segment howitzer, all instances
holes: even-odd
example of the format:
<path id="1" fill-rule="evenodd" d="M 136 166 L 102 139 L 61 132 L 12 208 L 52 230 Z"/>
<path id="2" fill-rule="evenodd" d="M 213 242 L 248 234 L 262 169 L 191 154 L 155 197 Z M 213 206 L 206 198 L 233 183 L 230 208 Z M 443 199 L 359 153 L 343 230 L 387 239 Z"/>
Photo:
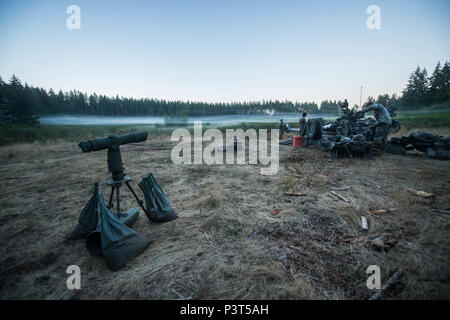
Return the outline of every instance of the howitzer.
<path id="1" fill-rule="evenodd" d="M 356 134 L 361 134 L 366 135 L 367 131 L 369 127 L 375 124 L 375 120 L 370 118 L 364 118 L 364 114 L 360 111 L 356 111 L 347 109 L 343 109 L 344 114 L 333 122 L 329 123 L 324 126 L 324 130 L 326 134 L 333 138 L 332 140 L 337 141 L 340 136 L 344 136 L 349 137 Z"/>

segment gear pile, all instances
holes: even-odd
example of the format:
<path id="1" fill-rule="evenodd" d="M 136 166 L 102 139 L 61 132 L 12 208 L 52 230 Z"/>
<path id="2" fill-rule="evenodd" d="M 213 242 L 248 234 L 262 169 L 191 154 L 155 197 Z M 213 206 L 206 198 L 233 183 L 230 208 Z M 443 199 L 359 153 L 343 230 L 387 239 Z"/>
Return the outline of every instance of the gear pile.
<path id="1" fill-rule="evenodd" d="M 407 153 L 407 151 L 417 150 L 424 153 L 426 157 L 434 158 L 442 160 L 450 160 L 450 136 L 444 137 L 428 132 L 423 132 L 419 130 L 415 130 L 410 135 L 406 135 L 400 138 L 392 138 L 386 145 L 384 151 L 390 153 L 403 155 Z"/>

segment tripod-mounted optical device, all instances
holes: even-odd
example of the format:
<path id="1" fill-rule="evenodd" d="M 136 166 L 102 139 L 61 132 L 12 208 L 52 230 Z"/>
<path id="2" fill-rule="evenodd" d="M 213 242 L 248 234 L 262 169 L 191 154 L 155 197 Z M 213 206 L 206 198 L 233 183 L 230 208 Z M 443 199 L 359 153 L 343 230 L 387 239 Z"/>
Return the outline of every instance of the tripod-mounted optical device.
<path id="1" fill-rule="evenodd" d="M 146 175 L 138 185 L 141 189 L 145 199 L 146 209 L 130 184 L 131 178 L 125 174 L 120 151 L 120 145 L 136 142 L 141 142 L 147 140 L 147 132 L 137 132 L 131 134 L 120 136 L 111 135 L 105 138 L 83 141 L 78 144 L 84 153 L 108 149 L 107 163 L 112 179 L 106 182 L 111 188 L 111 192 L 108 206 L 104 202 L 103 195 L 98 189 L 98 183 L 96 183 L 94 193 L 80 214 L 77 225 L 71 235 L 70 239 L 86 238 L 86 247 L 93 255 L 104 255 L 111 270 L 118 270 L 139 254 L 152 242 L 140 235 L 129 227 L 140 213 L 136 208 L 131 209 L 126 212 L 121 212 L 120 199 L 120 189 L 124 183 L 131 192 L 146 215 L 152 222 L 166 222 L 178 218 L 164 193 L 157 183 L 151 171 Z M 113 206 L 114 195 L 116 195 L 116 207 L 117 215 L 109 211 Z"/>
<path id="2" fill-rule="evenodd" d="M 108 153 L 107 160 L 109 172 L 112 174 L 112 179 L 105 182 L 111 187 L 111 191 L 107 207 L 110 209 L 114 206 L 113 201 L 114 195 L 116 195 L 116 209 L 118 217 L 127 225 L 137 218 L 138 212 L 136 208 L 131 209 L 126 212 L 121 212 L 120 201 L 120 189 L 123 184 L 125 184 L 131 192 L 144 212 L 148 214 L 143 205 L 143 201 L 139 199 L 137 195 L 130 184 L 131 178 L 125 174 L 120 150 L 120 146 L 125 144 L 146 141 L 148 133 L 143 131 L 120 136 L 110 135 L 106 138 L 102 138 L 80 142 L 79 146 L 84 153 L 108 149 Z"/>

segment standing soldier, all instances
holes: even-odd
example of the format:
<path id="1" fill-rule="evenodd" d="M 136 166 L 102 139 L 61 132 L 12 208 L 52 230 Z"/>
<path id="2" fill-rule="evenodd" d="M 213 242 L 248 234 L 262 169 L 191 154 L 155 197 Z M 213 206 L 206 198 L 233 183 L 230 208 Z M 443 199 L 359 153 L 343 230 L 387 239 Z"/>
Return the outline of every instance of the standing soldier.
<path id="1" fill-rule="evenodd" d="M 302 118 L 299 121 L 299 134 L 302 135 L 303 135 L 304 130 L 305 130 L 306 125 L 307 121 L 306 123 L 306 118 L 307 114 L 305 112 L 302 114 Z"/>
<path id="2" fill-rule="evenodd" d="M 383 105 L 379 103 L 374 103 L 376 104 L 369 105 L 364 108 L 360 113 L 365 113 L 370 111 L 374 111 L 374 115 L 376 120 L 376 124 L 371 128 L 375 128 L 375 133 L 373 139 L 374 142 L 382 143 L 381 144 L 383 148 L 386 142 L 392 122 L 389 112 Z"/>
<path id="3" fill-rule="evenodd" d="M 348 103 L 347 99 L 345 99 L 343 103 L 341 105 L 342 108 L 347 109 L 348 109 L 349 104 Z"/>
<path id="4" fill-rule="evenodd" d="M 347 113 L 349 112 L 348 106 L 349 106 L 347 99 L 345 99 L 344 102 L 341 103 L 340 107 L 345 115 Z"/>
<path id="5" fill-rule="evenodd" d="M 284 126 L 285 126 L 283 122 L 283 119 L 280 120 L 279 131 L 279 139 L 281 139 L 283 135 L 284 130 Z"/>

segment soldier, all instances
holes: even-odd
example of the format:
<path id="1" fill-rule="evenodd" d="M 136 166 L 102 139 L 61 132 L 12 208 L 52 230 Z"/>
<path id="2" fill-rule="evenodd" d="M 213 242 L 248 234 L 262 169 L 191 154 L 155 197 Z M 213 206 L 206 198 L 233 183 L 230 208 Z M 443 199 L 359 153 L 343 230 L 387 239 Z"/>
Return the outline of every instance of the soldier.
<path id="1" fill-rule="evenodd" d="M 344 115 L 347 115 L 351 113 L 351 112 L 348 107 L 349 105 L 347 99 L 345 99 L 340 105 L 340 107 Z"/>
<path id="2" fill-rule="evenodd" d="M 299 134 L 302 135 L 304 130 L 306 126 L 306 118 L 307 114 L 305 112 L 302 115 L 302 117 L 299 121 Z"/>
<path id="3" fill-rule="evenodd" d="M 285 126 L 283 122 L 283 119 L 280 120 L 279 131 L 279 138 L 281 139 L 283 135 L 284 130 L 284 126 Z"/>
<path id="4" fill-rule="evenodd" d="M 384 146 L 386 142 L 392 122 L 389 112 L 381 103 L 377 103 L 370 105 L 366 106 L 360 113 L 365 113 L 370 111 L 374 111 L 374 115 L 377 123 L 370 128 L 375 128 L 375 133 L 373 139 L 374 142 L 379 142 Z"/>
<path id="5" fill-rule="evenodd" d="M 348 109 L 348 104 L 349 106 L 347 99 L 345 99 L 343 103 L 341 105 L 341 109 L 346 110 L 344 109 Z"/>

